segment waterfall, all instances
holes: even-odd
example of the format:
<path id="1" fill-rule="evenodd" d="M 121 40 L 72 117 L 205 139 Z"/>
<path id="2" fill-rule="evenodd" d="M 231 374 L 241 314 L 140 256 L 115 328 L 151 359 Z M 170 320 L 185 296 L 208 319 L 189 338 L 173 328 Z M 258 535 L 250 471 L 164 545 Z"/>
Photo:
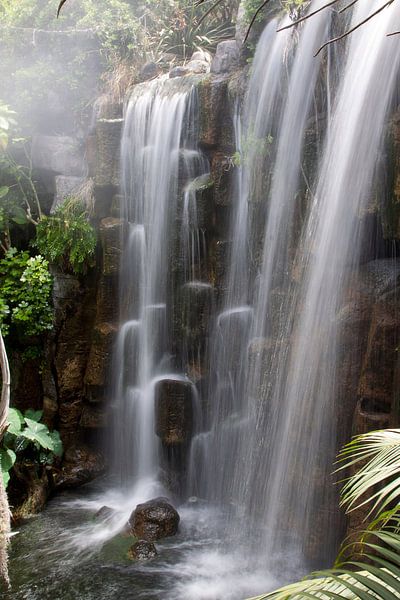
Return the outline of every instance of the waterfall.
<path id="1" fill-rule="evenodd" d="M 338 437 L 335 423 L 340 409 L 338 383 L 339 310 L 343 304 L 349 274 L 359 263 L 363 210 L 370 193 L 383 136 L 384 127 L 399 68 L 397 46 L 385 34 L 395 29 L 396 7 L 392 7 L 347 39 L 346 53 L 340 57 L 332 52 L 324 62 L 313 54 L 329 36 L 331 14 L 326 11 L 306 21 L 298 30 L 298 37 L 287 31 L 276 35 L 277 21 L 268 24 L 257 47 L 242 116 L 236 118 L 237 148 L 241 158 L 231 225 L 232 246 L 227 288 L 221 312 L 217 315 L 211 341 L 209 429 L 195 437 L 192 447 L 192 471 L 196 467 L 195 492 L 225 506 L 230 514 L 225 533 L 234 545 L 248 546 L 252 567 L 259 563 L 279 577 L 283 569 L 287 578 L 287 564 L 301 572 L 331 563 L 342 531 L 336 507 L 337 499 L 332 472 Z M 369 7 L 361 3 L 354 9 L 352 25 L 369 15 Z M 315 148 L 310 159 L 306 143 L 311 136 Z M 337 85 L 332 82 L 330 69 L 339 74 Z"/>
<path id="2" fill-rule="evenodd" d="M 182 284 L 191 282 L 196 270 L 195 263 L 201 258 L 197 255 L 203 242 L 193 214 L 192 191 L 194 181 L 207 171 L 207 161 L 197 149 L 193 133 L 196 107 L 195 93 L 191 82 L 181 84 L 163 78 L 136 87 L 126 107 L 121 148 L 122 196 L 121 216 L 125 224 L 123 252 L 121 263 L 120 303 L 121 325 L 116 345 L 113 368 L 113 397 L 115 404 L 115 464 L 124 485 L 142 489 L 145 499 L 163 491 L 160 475 L 162 464 L 161 442 L 156 434 L 155 411 L 155 396 L 162 382 L 188 382 L 187 377 L 181 370 L 183 366 L 173 355 L 173 343 L 170 324 L 174 308 L 173 265 L 183 253 L 185 266 Z M 174 242 L 180 231 L 176 222 L 179 209 L 182 213 L 183 247 L 174 248 Z M 178 206 L 183 195 L 183 209 Z"/>
<path id="3" fill-rule="evenodd" d="M 165 598 L 197 600 L 246 597 L 332 562 L 342 533 L 332 469 L 339 442 L 338 419 L 343 408 L 340 376 L 341 312 L 350 276 L 360 267 L 364 211 L 373 186 L 387 118 L 399 69 L 398 44 L 385 33 L 400 27 L 397 5 L 392 5 L 346 40 L 340 48 L 314 57 L 314 53 L 332 33 L 332 13 L 324 10 L 294 29 L 276 33 L 277 28 L 291 21 L 274 19 L 266 27 L 258 44 L 242 107 L 237 99 L 233 116 L 236 140 L 235 171 L 228 238 L 228 265 L 220 289 L 214 290 L 215 270 L 209 269 L 208 229 L 214 229 L 217 210 L 208 223 L 198 193 L 210 188 L 208 161 L 200 150 L 197 135 L 197 96 L 190 76 L 177 82 L 163 78 L 136 86 L 126 106 L 121 150 L 124 239 L 119 300 L 121 324 L 113 359 L 114 465 L 120 497 L 109 504 L 119 512 L 104 534 L 104 522 L 94 529 L 101 541 L 121 530 L 136 503 L 172 490 L 183 501 L 181 538 L 169 542 L 173 557 L 148 568 L 147 574 L 158 575 Z M 172 413 L 174 401 L 191 428 L 165 432 L 158 422 L 157 407 L 160 396 Z M 353 9 L 352 25 L 368 16 L 368 4 L 358 2 Z M 167 460 L 170 478 L 166 486 L 163 472 Z M 319 0 L 311 3 L 313 9 L 323 4 Z"/>

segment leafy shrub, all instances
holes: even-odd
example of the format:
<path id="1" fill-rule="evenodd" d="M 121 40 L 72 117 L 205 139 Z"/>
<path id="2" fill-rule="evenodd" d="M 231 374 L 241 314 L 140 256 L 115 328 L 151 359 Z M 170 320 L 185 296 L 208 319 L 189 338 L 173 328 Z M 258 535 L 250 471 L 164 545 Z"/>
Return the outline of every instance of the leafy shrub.
<path id="1" fill-rule="evenodd" d="M 24 336 L 35 336 L 53 328 L 53 313 L 51 305 L 52 278 L 48 270 L 48 262 L 40 255 L 30 257 L 28 251 L 18 252 L 14 247 L 5 252 L 5 256 L 0 262 L 0 323 L 3 334 L 7 333 L 10 323 L 15 324 Z"/>
<path id="2" fill-rule="evenodd" d="M 35 245 L 50 263 L 57 265 L 64 272 L 72 272 L 76 274 L 81 274 L 86 272 L 88 266 L 93 266 L 96 243 L 96 232 L 88 220 L 86 209 L 81 201 L 72 198 L 67 200 L 50 216 L 43 216 L 37 226 Z"/>
<path id="3" fill-rule="evenodd" d="M 58 431 L 50 431 L 46 425 L 40 422 L 42 415 L 42 411 L 36 411 L 29 409 L 23 414 L 15 408 L 11 408 L 9 412 L 8 419 L 9 424 L 0 449 L 0 467 L 5 487 L 8 483 L 10 478 L 10 471 L 16 462 L 28 465 L 32 464 L 41 465 L 48 465 L 53 463 L 55 457 L 61 457 L 63 452 L 63 445 Z"/>

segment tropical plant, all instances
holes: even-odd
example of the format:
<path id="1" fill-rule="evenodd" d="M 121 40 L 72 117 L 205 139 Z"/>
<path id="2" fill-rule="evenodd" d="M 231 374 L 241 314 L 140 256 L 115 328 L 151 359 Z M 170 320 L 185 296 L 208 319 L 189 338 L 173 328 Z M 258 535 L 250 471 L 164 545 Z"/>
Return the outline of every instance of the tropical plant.
<path id="1" fill-rule="evenodd" d="M 40 422 L 42 417 L 43 411 L 36 411 L 29 409 L 23 414 L 18 410 L 14 408 L 10 408 L 8 415 L 8 426 L 0 448 L 0 467 L 5 487 L 7 487 L 10 477 L 10 472 L 18 460 L 20 464 L 27 466 L 34 465 L 51 465 L 54 461 L 55 457 L 61 457 L 63 452 L 63 448 L 59 432 L 55 430 L 50 432 L 46 425 Z"/>
<path id="2" fill-rule="evenodd" d="M 369 510 L 366 517 L 369 523 L 358 541 L 344 546 L 333 569 L 317 572 L 305 579 L 251 600 L 299 600 L 305 598 L 370 600 L 372 598 L 386 600 L 400 597 L 400 429 L 389 429 L 359 435 L 343 448 L 339 456 L 339 471 L 351 468 L 359 467 L 355 473 L 346 479 L 341 492 L 341 505 L 346 508 L 347 513 L 368 506 Z M 340 560 L 343 555 L 360 557 L 360 559 Z"/>
<path id="3" fill-rule="evenodd" d="M 36 238 L 34 244 L 45 258 L 64 272 L 71 272 L 77 274 L 85 273 L 89 266 L 93 266 L 96 246 L 96 233 L 89 221 L 86 207 L 79 198 L 68 198 L 60 205 L 52 215 L 42 217 L 36 228 Z"/>
<path id="4" fill-rule="evenodd" d="M 15 248 L 11 248 L 5 252 L 4 258 L 0 260 L 0 325 L 3 335 L 7 335 L 10 325 L 15 325 L 23 336 L 38 336 L 53 327 L 53 311 L 51 305 L 52 278 L 48 270 L 48 262 L 40 255 L 31 257 L 27 251 L 18 252 Z"/>

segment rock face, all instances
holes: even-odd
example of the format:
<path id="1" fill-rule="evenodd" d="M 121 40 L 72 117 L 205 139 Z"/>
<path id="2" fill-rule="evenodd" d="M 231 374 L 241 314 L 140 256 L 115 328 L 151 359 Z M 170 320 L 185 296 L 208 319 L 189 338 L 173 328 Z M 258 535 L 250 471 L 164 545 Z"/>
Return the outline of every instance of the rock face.
<path id="1" fill-rule="evenodd" d="M 216 54 L 211 64 L 211 73 L 218 74 L 230 72 L 239 66 L 239 61 L 240 55 L 239 50 L 239 46 L 236 40 L 227 40 L 219 43 L 217 47 Z"/>
<path id="2" fill-rule="evenodd" d="M 55 187 L 56 189 L 55 194 L 54 201 L 51 208 L 52 213 L 63 203 L 65 199 L 75 194 L 83 183 L 85 181 L 83 177 L 69 176 L 61 175 L 55 176 Z"/>
<path id="3" fill-rule="evenodd" d="M 170 379 L 166 379 L 157 383 L 155 396 L 156 430 L 157 435 L 162 439 L 163 443 L 169 446 L 186 443 L 191 433 L 192 425 L 192 384 L 184 381 Z"/>
<path id="4" fill-rule="evenodd" d="M 150 80 L 156 77 L 160 74 L 161 70 L 159 65 L 153 62 L 149 62 L 144 65 L 140 71 L 139 76 L 139 81 L 142 82 L 149 80 Z"/>
<path id="5" fill-rule="evenodd" d="M 120 178 L 119 169 L 119 153 L 122 126 L 123 120 L 118 118 L 116 119 L 101 119 L 97 122 L 96 131 L 96 137 L 97 151 L 94 178 L 95 186 L 110 186 L 108 185 L 118 186 Z"/>
<path id="6" fill-rule="evenodd" d="M 151 542 L 156 540 L 175 535 L 177 532 L 180 519 L 179 515 L 175 509 L 166 498 L 160 497 L 138 505 L 130 517 L 129 522 L 133 534 L 140 539 Z"/>
<path id="7" fill-rule="evenodd" d="M 84 158 L 83 149 L 80 143 L 74 138 L 67 136 L 58 136 L 38 135 L 33 137 L 32 150 L 33 164 L 35 168 L 53 172 L 67 176 L 74 176 L 81 177 L 84 172 Z"/>
<path id="8" fill-rule="evenodd" d="M 148 541 L 144 540 L 140 540 L 133 545 L 132 545 L 128 551 L 128 558 L 132 560 L 142 561 L 146 561 L 156 557 L 158 554 L 156 548 L 154 544 Z"/>
<path id="9" fill-rule="evenodd" d="M 63 466 L 55 482 L 57 488 L 66 488 L 79 486 L 92 480 L 104 473 L 105 467 L 104 459 L 100 454 L 81 444 L 76 444 L 69 447 L 65 454 Z"/>

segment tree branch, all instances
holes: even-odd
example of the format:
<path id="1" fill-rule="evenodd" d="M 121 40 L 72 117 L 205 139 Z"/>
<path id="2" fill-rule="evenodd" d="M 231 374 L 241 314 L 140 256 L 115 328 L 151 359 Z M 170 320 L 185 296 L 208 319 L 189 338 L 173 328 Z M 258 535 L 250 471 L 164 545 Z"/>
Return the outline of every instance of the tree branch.
<path id="1" fill-rule="evenodd" d="M 300 23 L 308 19 L 329 7 L 337 3 L 340 0 L 331 0 L 331 1 L 318 9 L 314 11 L 309 13 L 302 17 L 283 27 L 278 29 L 277 32 L 278 32 L 291 28 Z"/>
<path id="2" fill-rule="evenodd" d="M 10 399 L 10 372 L 8 360 L 4 342 L 1 331 L 0 329 L 0 360 L 2 380 L 2 389 L 0 403 L 0 441 L 6 428 Z"/>
<path id="3" fill-rule="evenodd" d="M 323 49 L 329 45 L 334 43 L 346 37 L 358 29 L 369 21 L 381 12 L 395 0 L 388 0 L 375 11 L 356 25 L 347 31 L 343 34 L 324 43 L 313 56 L 317 56 Z"/>
<path id="4" fill-rule="evenodd" d="M 243 43 L 245 43 L 247 40 L 250 33 L 250 31 L 258 15 L 261 11 L 268 3 L 271 0 L 264 0 L 264 1 L 258 8 L 254 14 L 252 18 L 246 33 Z"/>

